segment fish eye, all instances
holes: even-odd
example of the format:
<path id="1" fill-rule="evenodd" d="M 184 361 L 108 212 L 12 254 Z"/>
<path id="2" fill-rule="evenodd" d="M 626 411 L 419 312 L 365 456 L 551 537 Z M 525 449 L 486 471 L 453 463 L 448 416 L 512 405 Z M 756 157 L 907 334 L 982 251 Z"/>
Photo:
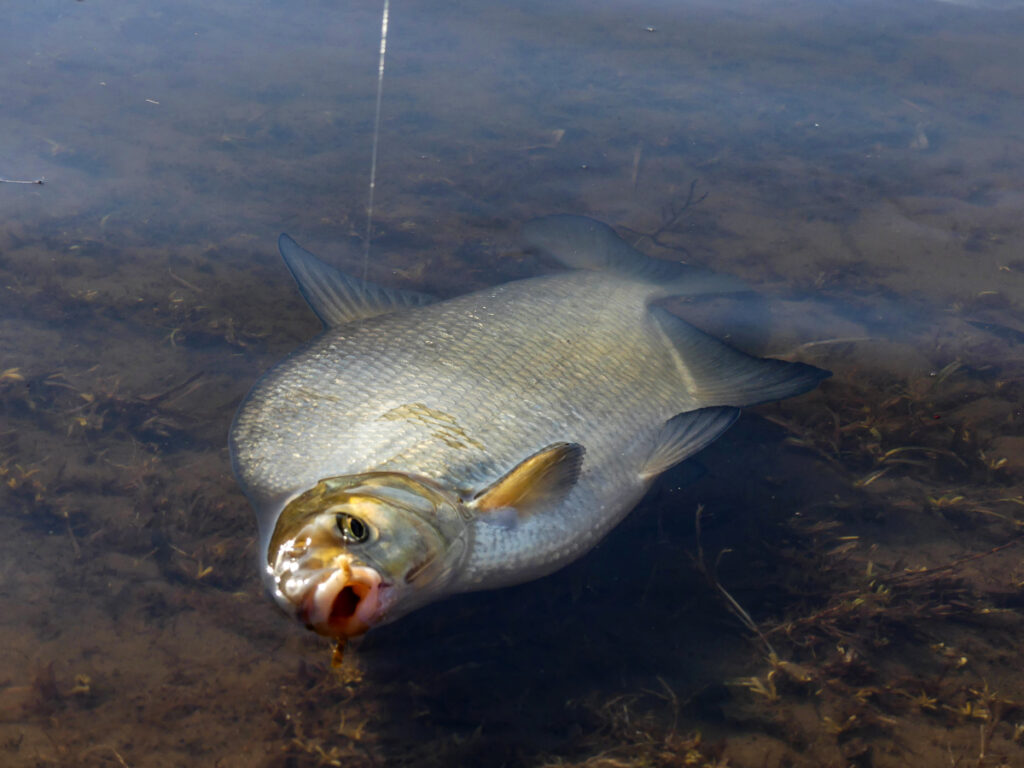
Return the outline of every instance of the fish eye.
<path id="1" fill-rule="evenodd" d="M 336 515 L 336 524 L 341 534 L 344 541 L 348 543 L 362 543 L 369 537 L 369 528 L 360 518 L 344 513 L 340 513 Z"/>

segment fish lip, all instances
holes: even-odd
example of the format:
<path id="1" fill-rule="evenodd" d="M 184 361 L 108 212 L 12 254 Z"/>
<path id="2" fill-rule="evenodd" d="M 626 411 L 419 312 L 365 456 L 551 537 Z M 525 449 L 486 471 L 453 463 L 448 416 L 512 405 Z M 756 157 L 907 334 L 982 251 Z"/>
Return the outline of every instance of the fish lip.
<path id="1" fill-rule="evenodd" d="M 297 616 L 306 626 L 319 634 L 331 637 L 343 638 L 360 636 L 381 622 L 388 602 L 390 584 L 384 582 L 376 569 L 364 566 L 349 566 L 333 569 L 323 578 L 310 585 L 298 604 Z"/>

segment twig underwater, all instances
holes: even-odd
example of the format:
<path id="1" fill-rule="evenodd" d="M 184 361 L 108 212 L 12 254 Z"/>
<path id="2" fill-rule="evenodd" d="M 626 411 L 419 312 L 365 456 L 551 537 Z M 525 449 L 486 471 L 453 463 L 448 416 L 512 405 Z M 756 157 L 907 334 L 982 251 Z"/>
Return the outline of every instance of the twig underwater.
<path id="1" fill-rule="evenodd" d="M 713 567 L 709 568 L 706 563 L 703 550 L 701 531 L 701 519 L 704 509 L 703 505 L 698 505 L 695 514 L 695 531 L 697 554 L 695 561 L 697 569 L 705 578 L 709 584 L 724 601 L 726 607 L 740 622 L 751 633 L 762 643 L 769 657 L 777 657 L 776 651 L 750 615 L 719 581 L 717 577 L 717 567 L 722 557 L 732 550 L 727 548 L 720 551 Z"/>

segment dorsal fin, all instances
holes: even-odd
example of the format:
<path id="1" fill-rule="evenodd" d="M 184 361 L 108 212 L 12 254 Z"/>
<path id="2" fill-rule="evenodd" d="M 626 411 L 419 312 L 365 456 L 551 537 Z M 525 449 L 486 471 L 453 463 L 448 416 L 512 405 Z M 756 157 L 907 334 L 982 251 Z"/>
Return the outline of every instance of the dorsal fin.
<path id="1" fill-rule="evenodd" d="M 807 364 L 751 356 L 734 349 L 701 331 L 660 307 L 649 310 L 665 334 L 675 353 L 677 365 L 687 391 L 702 407 L 719 406 L 742 407 L 791 397 L 812 389 L 822 380 L 831 376 L 831 372 Z"/>
<path id="2" fill-rule="evenodd" d="M 655 447 L 639 473 L 641 478 L 650 479 L 701 450 L 727 430 L 737 419 L 740 412 L 738 408 L 724 407 L 711 407 L 683 413 L 677 415 L 665 423 L 655 441 Z"/>
<path id="3" fill-rule="evenodd" d="M 466 507 L 479 514 L 505 514 L 509 509 L 514 510 L 517 517 L 527 516 L 545 504 L 554 503 L 560 500 L 574 487 L 578 479 L 585 451 L 580 444 L 560 442 L 552 444 L 530 456 L 489 486 L 475 495 Z"/>
<path id="4" fill-rule="evenodd" d="M 734 277 L 715 273 L 704 268 L 648 257 L 627 244 L 608 225 L 588 217 L 573 215 L 553 215 L 532 220 L 524 225 L 522 235 L 527 247 L 544 253 L 571 269 L 603 270 L 613 272 L 660 287 L 663 296 L 737 292 L 750 290 L 743 282 Z"/>
<path id="5" fill-rule="evenodd" d="M 304 298 L 326 328 L 330 328 L 406 308 L 425 305 L 437 300 L 427 294 L 383 288 L 374 284 L 353 279 L 340 272 L 301 247 L 286 234 L 282 234 L 278 242 L 280 251 Z"/>

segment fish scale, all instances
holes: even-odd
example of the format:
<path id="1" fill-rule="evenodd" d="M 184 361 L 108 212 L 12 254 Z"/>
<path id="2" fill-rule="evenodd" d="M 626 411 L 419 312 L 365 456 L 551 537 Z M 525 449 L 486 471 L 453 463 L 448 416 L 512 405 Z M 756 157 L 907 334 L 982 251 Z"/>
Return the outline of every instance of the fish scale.
<path id="1" fill-rule="evenodd" d="M 369 545 L 339 543 L 331 557 L 341 557 L 361 593 L 342 602 L 348 605 L 395 603 L 371 621 L 385 621 L 445 594 L 517 583 L 551 572 L 589 550 L 636 504 L 656 475 L 717 437 L 734 420 L 737 407 L 805 392 L 828 374 L 811 366 L 749 357 L 718 342 L 650 303 L 664 296 L 735 289 L 736 281 L 689 267 L 648 259 L 630 248 L 603 224 L 579 217 L 552 217 L 531 228 L 538 245 L 575 270 L 518 281 L 428 305 L 426 297 L 354 283 L 282 237 L 282 251 L 307 300 L 327 326 L 325 332 L 281 361 L 257 383 L 239 409 L 229 437 L 235 473 L 258 515 L 270 589 L 282 604 L 306 593 L 299 615 L 324 617 L 323 633 L 346 635 L 354 618 L 335 616 L 334 598 L 347 576 L 306 589 L 292 566 L 274 566 L 275 559 L 290 557 L 282 530 L 309 518 L 299 541 L 330 539 L 334 509 L 394 517 L 408 514 L 386 484 L 417 485 L 422 493 L 441 499 L 437 520 L 407 517 L 410 530 L 379 530 L 375 546 L 394 568 L 408 569 L 421 593 L 398 608 L 401 574 L 369 575 Z M 398 540 L 419 553 L 426 546 L 409 531 L 421 526 L 449 549 L 416 562 L 394 549 Z M 346 477 L 369 477 L 368 487 L 346 496 Z M 359 518 L 357 531 L 375 527 Z M 437 583 L 427 590 L 425 572 Z"/>
<path id="2" fill-rule="evenodd" d="M 527 280 L 404 313 L 368 319 L 360 327 L 331 330 L 275 367 L 252 392 L 233 429 L 233 447 L 244 490 L 253 496 L 275 499 L 331 475 L 374 468 L 408 471 L 467 487 L 489 481 L 533 451 L 556 440 L 580 441 L 588 450 L 588 464 L 613 453 L 611 437 L 620 429 L 632 434 L 644 421 L 651 430 L 678 411 L 693 409 L 649 323 L 640 323 L 650 285 L 624 283 L 607 274 L 574 272 Z M 398 422 L 381 418 L 388 410 L 416 403 L 452 415 L 462 430 L 485 447 L 486 452 L 451 448 L 414 421 Z M 548 327 L 537 328 L 537 316 L 544 317 Z"/>

